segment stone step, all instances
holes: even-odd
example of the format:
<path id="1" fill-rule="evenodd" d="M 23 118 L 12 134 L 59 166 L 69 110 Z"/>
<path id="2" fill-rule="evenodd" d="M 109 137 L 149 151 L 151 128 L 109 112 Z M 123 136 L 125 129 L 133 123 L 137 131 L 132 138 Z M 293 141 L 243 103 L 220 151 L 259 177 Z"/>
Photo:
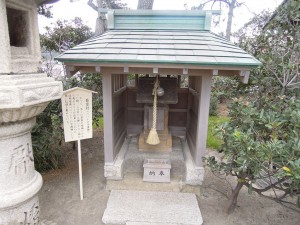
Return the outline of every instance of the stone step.
<path id="1" fill-rule="evenodd" d="M 177 223 L 155 223 L 141 222 L 127 222 L 126 225 L 180 225 Z"/>
<path id="2" fill-rule="evenodd" d="M 185 225 L 201 225 L 203 221 L 202 217 L 195 194 L 187 193 L 161 192 L 131 191 L 120 191 L 112 190 L 107 205 L 107 207 L 102 218 L 103 223 L 111 225 Z"/>
<path id="3" fill-rule="evenodd" d="M 41 222 L 40 220 L 40 225 L 56 225 L 58 224 L 51 221 L 46 220 L 42 220 Z"/>
<path id="4" fill-rule="evenodd" d="M 201 192 L 199 186 L 194 186 L 185 184 L 182 177 L 171 176 L 170 182 L 168 183 L 162 183 L 144 182 L 143 179 L 143 173 L 126 173 L 123 178 L 122 180 L 107 180 L 106 183 L 105 189 L 108 190 L 121 190 L 144 191 L 150 191 L 169 192 L 173 192 L 192 193 L 197 194 L 195 195 L 200 196 Z"/>

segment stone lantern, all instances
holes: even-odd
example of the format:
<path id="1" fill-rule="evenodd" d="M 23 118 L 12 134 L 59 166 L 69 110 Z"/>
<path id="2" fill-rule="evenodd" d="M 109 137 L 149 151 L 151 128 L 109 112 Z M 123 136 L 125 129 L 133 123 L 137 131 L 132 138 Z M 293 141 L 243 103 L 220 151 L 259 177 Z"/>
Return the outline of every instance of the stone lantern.
<path id="1" fill-rule="evenodd" d="M 37 194 L 42 186 L 42 177 L 34 168 L 34 162 L 31 138 L 31 132 L 36 120 L 36 116 L 44 110 L 50 101 L 60 98 L 62 93 L 62 84 L 50 78 L 45 74 L 39 73 L 40 61 L 40 48 L 37 18 L 37 2 L 33 0 L 0 0 L 0 61 L 0 145 L 0 225 L 14 224 L 23 225 L 33 225 L 40 224 L 39 213 L 39 203 Z"/>

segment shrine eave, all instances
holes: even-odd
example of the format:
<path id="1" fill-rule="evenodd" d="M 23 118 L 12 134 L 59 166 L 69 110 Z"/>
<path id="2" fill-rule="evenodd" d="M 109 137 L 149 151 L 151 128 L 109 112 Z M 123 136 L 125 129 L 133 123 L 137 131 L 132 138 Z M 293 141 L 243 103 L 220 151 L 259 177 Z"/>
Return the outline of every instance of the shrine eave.
<path id="1" fill-rule="evenodd" d="M 149 65 L 150 68 L 156 65 L 161 68 L 165 68 L 164 66 L 164 65 L 168 65 L 167 69 L 171 64 L 176 65 L 180 67 L 182 67 L 197 66 L 200 70 L 202 67 L 214 69 L 213 68 L 221 67 L 226 68 L 235 67 L 243 68 L 241 67 L 250 68 L 256 68 L 256 67 L 261 64 L 255 63 L 237 63 L 239 62 L 231 63 L 222 63 L 214 62 L 216 63 L 210 62 L 200 62 L 202 61 L 194 62 L 182 62 L 178 63 L 173 61 L 153 61 L 149 60 L 145 61 L 129 60 L 111 60 L 89 59 L 67 59 L 63 61 L 66 64 L 71 65 L 74 63 L 81 63 L 79 64 L 83 66 L 87 63 L 89 66 L 93 63 L 96 67 L 100 62 L 102 66 L 109 67 L 113 67 L 122 64 L 122 66 L 126 66 L 129 67 L 134 63 L 135 65 L 138 64 L 142 66 L 143 64 L 146 68 Z"/>

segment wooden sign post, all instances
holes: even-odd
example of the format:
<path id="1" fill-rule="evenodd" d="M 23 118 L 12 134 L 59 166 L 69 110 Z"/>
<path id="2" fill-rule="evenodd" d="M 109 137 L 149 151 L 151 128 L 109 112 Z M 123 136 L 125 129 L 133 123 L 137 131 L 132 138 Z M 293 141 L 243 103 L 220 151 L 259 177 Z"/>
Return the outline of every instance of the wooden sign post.
<path id="1" fill-rule="evenodd" d="M 96 92 L 81 88 L 77 87 L 64 91 L 63 95 L 61 99 L 62 103 L 63 120 L 64 130 L 65 142 L 77 141 L 78 145 L 78 157 L 79 173 L 80 195 L 81 200 L 83 200 L 82 170 L 81 155 L 81 140 L 84 139 L 92 138 L 93 131 L 92 128 L 92 93 L 96 93 Z"/>

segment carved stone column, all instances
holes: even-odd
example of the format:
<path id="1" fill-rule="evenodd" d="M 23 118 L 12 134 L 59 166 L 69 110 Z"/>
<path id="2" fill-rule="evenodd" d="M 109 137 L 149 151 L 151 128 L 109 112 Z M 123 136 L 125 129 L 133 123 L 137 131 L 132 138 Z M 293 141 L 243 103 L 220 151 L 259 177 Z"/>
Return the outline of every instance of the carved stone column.
<path id="1" fill-rule="evenodd" d="M 28 74 L 24 75 L 1 75 L 0 90 L 0 225 L 36 225 L 40 224 L 39 217 L 39 203 L 37 194 L 42 186 L 42 177 L 34 168 L 34 162 L 31 139 L 31 130 L 35 123 L 35 117 L 42 112 L 50 101 L 60 98 L 62 93 L 62 84 L 43 74 Z"/>

